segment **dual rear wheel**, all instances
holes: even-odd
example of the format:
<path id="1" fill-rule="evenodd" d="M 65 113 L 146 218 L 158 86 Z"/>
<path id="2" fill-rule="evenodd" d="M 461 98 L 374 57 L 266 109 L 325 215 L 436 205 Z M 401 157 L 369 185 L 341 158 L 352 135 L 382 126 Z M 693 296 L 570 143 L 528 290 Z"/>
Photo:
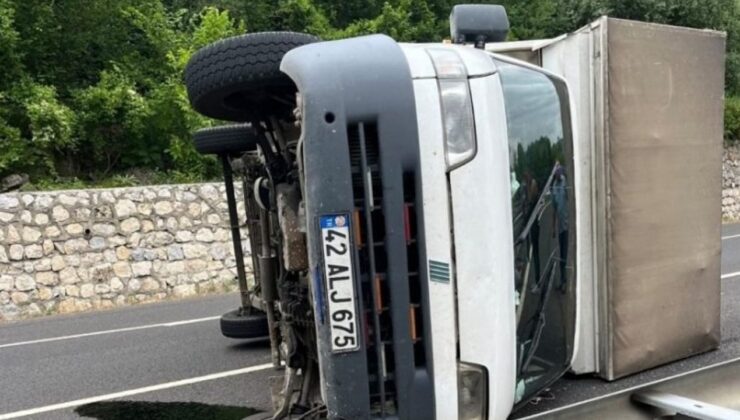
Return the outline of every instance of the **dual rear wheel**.
<path id="1" fill-rule="evenodd" d="M 193 134 L 194 147 L 199 153 L 216 155 L 222 158 L 225 171 L 231 171 L 226 166 L 227 158 L 256 150 L 261 138 L 257 126 L 268 117 L 291 115 L 296 89 L 290 78 L 279 70 L 282 57 L 291 49 L 318 41 L 316 37 L 307 34 L 288 32 L 265 32 L 243 35 L 222 40 L 201 49 L 192 57 L 185 70 L 185 82 L 191 106 L 200 114 L 216 119 L 240 123 L 201 129 Z M 253 308 L 240 307 L 223 315 L 220 321 L 221 332 L 226 337 L 238 339 L 249 339 L 267 337 L 270 333 L 266 314 Z M 240 281 L 242 289 L 247 281 Z"/>

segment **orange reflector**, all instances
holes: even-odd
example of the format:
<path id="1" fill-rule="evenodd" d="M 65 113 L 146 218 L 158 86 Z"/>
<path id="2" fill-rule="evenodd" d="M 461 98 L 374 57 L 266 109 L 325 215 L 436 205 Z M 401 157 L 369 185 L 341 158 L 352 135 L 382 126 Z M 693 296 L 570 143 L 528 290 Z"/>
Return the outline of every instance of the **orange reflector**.
<path id="1" fill-rule="evenodd" d="M 376 275 L 374 281 L 374 286 L 375 300 L 376 310 L 377 312 L 381 312 L 383 306 L 380 279 L 380 275 Z"/>
<path id="2" fill-rule="evenodd" d="M 416 319 L 416 314 L 415 309 L 412 305 L 409 309 L 409 313 L 410 331 L 412 341 L 416 341 L 418 337 Z"/>
<path id="3" fill-rule="evenodd" d="M 353 221 L 354 229 L 355 243 L 358 248 L 362 246 L 363 242 L 361 224 L 360 211 L 356 209 L 353 213 Z"/>

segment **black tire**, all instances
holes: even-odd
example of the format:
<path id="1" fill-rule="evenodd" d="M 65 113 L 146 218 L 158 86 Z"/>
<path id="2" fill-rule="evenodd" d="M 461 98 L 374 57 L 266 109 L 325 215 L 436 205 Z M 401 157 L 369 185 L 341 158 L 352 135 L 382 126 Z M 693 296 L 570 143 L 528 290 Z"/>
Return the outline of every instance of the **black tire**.
<path id="1" fill-rule="evenodd" d="M 261 32 L 224 39 L 201 49 L 190 60 L 185 70 L 185 82 L 191 104 L 195 110 L 206 116 L 218 119 L 232 121 L 249 121 L 254 119 L 254 110 L 269 111 L 264 109 L 267 93 L 274 94 L 290 93 L 296 89 L 289 77 L 279 70 L 280 63 L 284 55 L 293 48 L 318 41 L 318 38 L 308 34 L 289 32 Z"/>
<path id="2" fill-rule="evenodd" d="M 229 155 L 247 152 L 255 150 L 258 143 L 258 135 L 252 128 L 250 124 L 235 124 L 201 129 L 193 133 L 193 141 L 195 149 L 202 154 Z"/>
<path id="3" fill-rule="evenodd" d="M 266 314 L 254 311 L 248 315 L 242 314 L 240 309 L 225 313 L 221 318 L 220 323 L 221 331 L 224 336 L 237 339 L 248 339 L 269 337 L 269 332 L 268 323 Z"/>

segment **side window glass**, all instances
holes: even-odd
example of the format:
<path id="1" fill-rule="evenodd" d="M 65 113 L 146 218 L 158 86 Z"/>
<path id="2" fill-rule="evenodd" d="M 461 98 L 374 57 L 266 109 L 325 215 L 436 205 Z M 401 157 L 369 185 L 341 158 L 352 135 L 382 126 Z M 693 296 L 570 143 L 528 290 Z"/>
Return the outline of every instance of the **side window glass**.
<path id="1" fill-rule="evenodd" d="M 514 234 L 515 275 L 517 334 L 517 401 L 527 400 L 562 375 L 570 363 L 575 315 L 574 285 L 575 277 L 574 263 L 575 239 L 573 219 L 575 198 L 572 186 L 572 145 L 565 87 L 544 74 L 522 66 L 496 61 L 500 74 L 505 103 L 509 144 L 512 211 Z"/>

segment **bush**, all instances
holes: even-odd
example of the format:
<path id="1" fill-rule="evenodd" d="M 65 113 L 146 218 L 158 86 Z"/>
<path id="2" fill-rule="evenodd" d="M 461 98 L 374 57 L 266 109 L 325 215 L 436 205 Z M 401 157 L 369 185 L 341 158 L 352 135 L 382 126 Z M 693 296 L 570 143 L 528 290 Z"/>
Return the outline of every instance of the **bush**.
<path id="1" fill-rule="evenodd" d="M 731 96 L 725 98 L 724 127 L 724 134 L 725 142 L 729 144 L 737 144 L 740 140 L 740 96 Z"/>
<path id="2" fill-rule="evenodd" d="M 21 167 L 26 157 L 26 152 L 29 150 L 21 136 L 20 131 L 16 128 L 8 125 L 6 121 L 0 118 L 0 173 L 8 173 L 12 170 Z"/>
<path id="3" fill-rule="evenodd" d="M 88 159 L 79 168 L 83 172 L 99 171 L 106 175 L 118 168 L 125 168 L 140 164 L 147 166 L 160 164 L 162 151 L 167 145 L 160 140 L 144 137 L 145 123 L 150 112 L 144 97 L 137 91 L 135 83 L 115 68 L 111 71 L 104 71 L 96 85 L 75 92 L 75 105 L 79 120 L 78 129 L 81 140 L 80 149 Z"/>

